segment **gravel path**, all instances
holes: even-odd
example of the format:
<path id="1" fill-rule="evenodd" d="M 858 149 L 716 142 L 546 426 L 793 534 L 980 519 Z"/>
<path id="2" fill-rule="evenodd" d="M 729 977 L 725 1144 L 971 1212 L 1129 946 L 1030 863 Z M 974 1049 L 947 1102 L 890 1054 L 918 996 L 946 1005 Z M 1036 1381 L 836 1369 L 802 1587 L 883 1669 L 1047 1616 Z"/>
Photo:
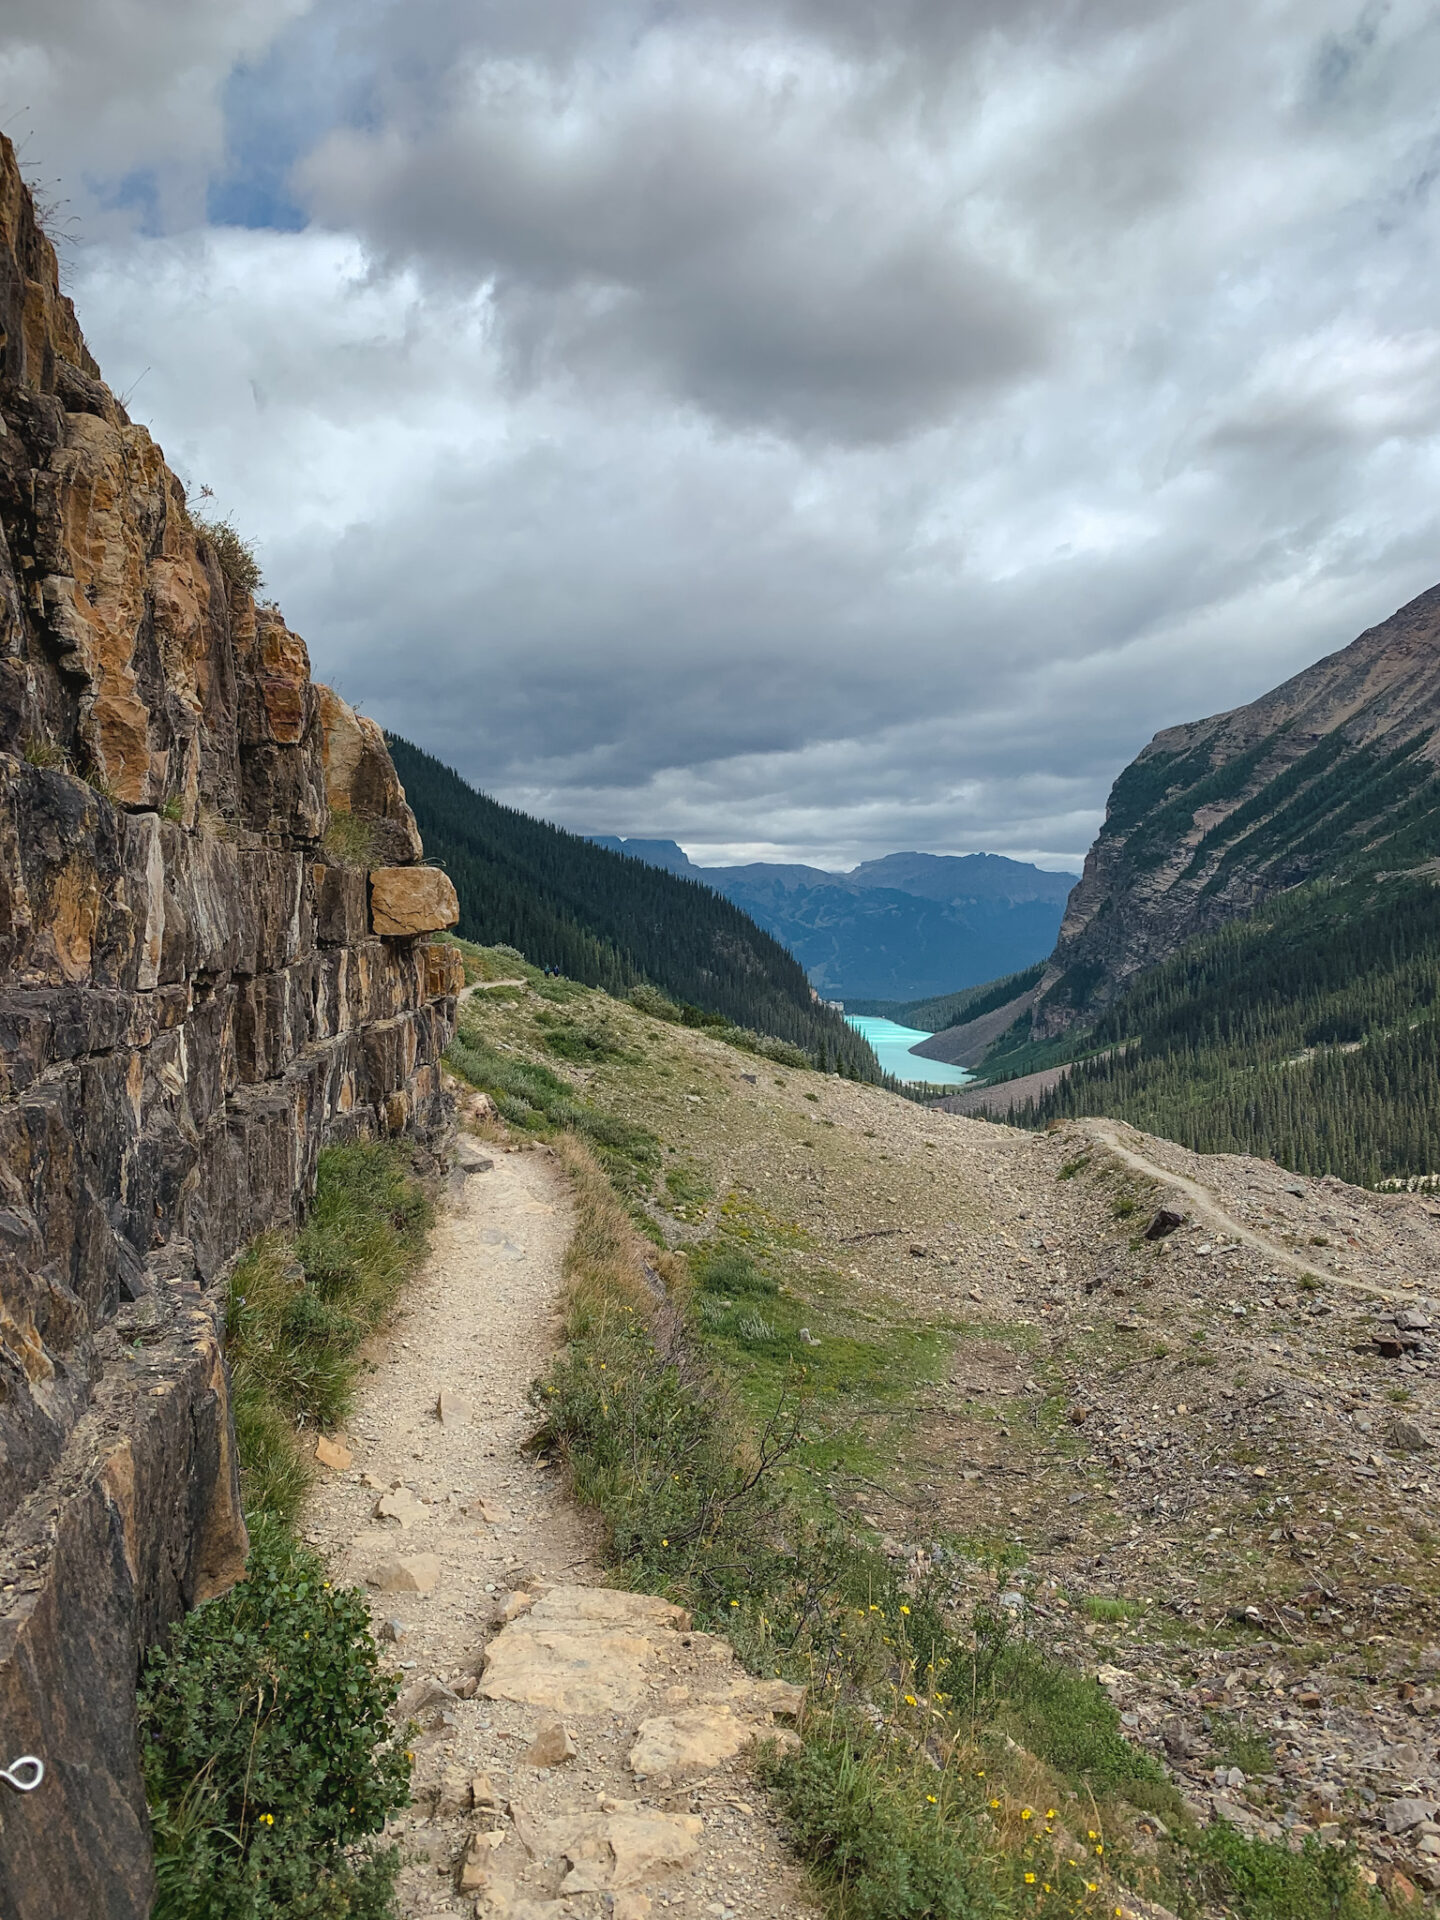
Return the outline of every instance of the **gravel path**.
<path id="1" fill-rule="evenodd" d="M 323 1476 L 306 1513 L 306 1537 L 325 1553 L 337 1579 L 369 1586 L 376 1631 L 407 1682 L 400 1706 L 423 1727 L 416 1741 L 415 1805 L 395 1830 L 410 1859 L 401 1879 L 400 1911 L 406 1916 L 453 1914 L 532 1920 L 669 1913 L 679 1917 L 810 1914 L 814 1910 L 740 1758 L 681 1778 L 638 1779 L 626 1764 L 640 1720 L 687 1694 L 686 1669 L 703 1657 L 711 1674 L 730 1661 L 729 1650 L 700 1635 L 666 1634 L 667 1660 L 647 1660 L 643 1685 L 621 1711 L 565 1714 L 579 1752 L 555 1768 L 526 1763 L 532 1742 L 557 1715 L 531 1703 L 484 1697 L 484 1655 L 508 1613 L 523 1622 L 534 1598 L 600 1584 L 594 1523 L 567 1499 L 558 1478 L 521 1450 L 535 1423 L 525 1392 L 556 1346 L 562 1261 L 571 1225 L 568 1187 L 548 1151 L 497 1151 L 490 1170 L 454 1178 L 425 1268 L 408 1291 L 403 1311 L 376 1354 L 346 1439 L 354 1464 Z M 582 1872 L 561 1839 L 598 1815 L 619 1816 L 633 1852 L 670 1821 L 696 1836 L 685 1862 L 641 1861 L 625 1887 L 603 1818 L 584 1844 L 605 1857 Z M 561 1895 L 562 1880 L 588 1877 L 606 1886 Z"/>

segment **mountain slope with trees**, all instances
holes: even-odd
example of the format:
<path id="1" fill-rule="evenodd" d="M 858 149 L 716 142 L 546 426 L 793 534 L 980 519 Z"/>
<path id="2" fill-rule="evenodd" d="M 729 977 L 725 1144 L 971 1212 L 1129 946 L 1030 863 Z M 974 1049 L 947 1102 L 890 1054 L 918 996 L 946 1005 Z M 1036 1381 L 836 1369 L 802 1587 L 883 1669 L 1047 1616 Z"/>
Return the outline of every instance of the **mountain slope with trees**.
<path id="1" fill-rule="evenodd" d="M 1304 882 L 1412 868 L 1440 853 L 1440 591 L 1437 586 L 1388 619 L 1248 706 L 1159 733 L 1114 783 L 1102 827 L 1071 899 L 1033 1017 L 1036 1035 L 1052 1037 L 1104 1010 L 1136 974 L 1168 958 L 1186 941 L 1244 916 L 1265 901 Z"/>
<path id="2" fill-rule="evenodd" d="M 675 999 L 800 1047 L 820 1064 L 856 1078 L 879 1078 L 879 1066 L 868 1046 L 835 1011 L 816 1002 L 802 968 L 782 945 L 709 887 L 619 854 L 498 803 L 472 788 L 439 760 L 399 737 L 389 736 L 390 750 L 430 855 L 446 869 L 460 896 L 459 933 L 482 944 L 514 946 L 536 965 L 557 967 L 570 977 L 619 995 L 647 981 Z"/>
<path id="3" fill-rule="evenodd" d="M 1305 1173 L 1330 1173 L 1367 1184 L 1440 1172 L 1440 617 L 1440 587 L 1248 707 L 1160 734 L 1119 778 L 1045 977 L 983 1054 L 982 1073 L 994 1084 L 1067 1063 L 1070 1070 L 1014 1113 L 1036 1124 L 1079 1114 L 1108 1114 L 1197 1150 L 1258 1153 Z M 963 1046 L 970 1010 L 945 1044 Z"/>
<path id="4" fill-rule="evenodd" d="M 1302 887 L 1212 935 L 1202 936 L 1138 979 L 1083 1036 L 1089 1056 L 1017 1118 L 1038 1124 L 1081 1114 L 1106 1114 L 1199 1151 L 1258 1154 L 1303 1174 L 1332 1174 L 1360 1184 L 1440 1172 L 1440 888 L 1425 877 Z"/>

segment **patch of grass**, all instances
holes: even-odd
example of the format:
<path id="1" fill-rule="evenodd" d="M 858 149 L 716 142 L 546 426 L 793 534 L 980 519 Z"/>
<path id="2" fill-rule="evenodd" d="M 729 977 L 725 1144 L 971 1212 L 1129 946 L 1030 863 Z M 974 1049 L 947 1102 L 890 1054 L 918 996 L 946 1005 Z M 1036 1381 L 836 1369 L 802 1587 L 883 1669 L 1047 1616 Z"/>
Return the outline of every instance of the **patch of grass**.
<path id="1" fill-rule="evenodd" d="M 423 1256 L 432 1210 L 420 1186 L 407 1175 L 400 1150 L 386 1143 L 330 1148 L 320 1155 L 316 1194 L 309 1219 L 295 1243 L 275 1234 L 254 1243 L 233 1269 L 227 1296 L 226 1332 L 247 1511 L 293 1523 L 308 1483 L 308 1466 L 295 1438 L 300 1428 L 330 1428 L 343 1421 L 351 1405 L 361 1344 L 385 1321 L 401 1288 Z"/>
<path id="2" fill-rule="evenodd" d="M 1092 1680 L 1046 1656 L 1012 1631 L 1003 1620 L 980 1612 L 976 1618 L 976 1643 L 973 1651 L 950 1655 L 940 1684 L 946 1693 L 967 1704 L 972 1719 L 999 1729 L 1058 1770 L 1071 1785 L 1098 1794 L 1124 1790 L 1131 1785 L 1166 1787 L 1168 1779 L 1156 1759 L 1124 1738 L 1114 1703 Z"/>
<path id="3" fill-rule="evenodd" d="M 1118 1623 L 1129 1619 L 1131 1611 L 1130 1603 L 1122 1599 L 1087 1594 L 1080 1602 L 1080 1610 L 1088 1618 L 1097 1622 Z"/>
<path id="4" fill-rule="evenodd" d="M 547 1067 L 497 1050 L 472 1022 L 463 1024 L 445 1057 L 456 1073 L 490 1095 L 503 1119 L 526 1132 L 548 1138 L 567 1129 L 587 1138 L 627 1193 L 649 1189 L 660 1160 L 659 1142 L 649 1130 L 579 1099 L 574 1087 Z"/>
<path id="5" fill-rule="evenodd" d="M 382 1674 L 362 1593 L 332 1586 L 318 1557 L 270 1521 L 256 1526 L 244 1580 L 177 1623 L 166 1646 L 149 1654 L 139 1689 L 139 1728 L 158 1883 L 154 1920 L 266 1920 L 281 1913 L 316 1920 L 385 1920 L 391 1913 L 400 1852 L 376 1843 L 389 1814 L 409 1803 L 410 1757 L 387 1720 L 399 1682 Z"/>
<path id="6" fill-rule="evenodd" d="M 1058 1171 L 1057 1178 L 1062 1181 L 1067 1181 L 1075 1177 L 1090 1165 L 1090 1154 L 1084 1154 L 1064 1163 Z"/>
<path id="7" fill-rule="evenodd" d="M 795 1439 L 796 1418 L 782 1409 L 753 1449 L 741 1440 L 745 1427 L 714 1374 L 684 1337 L 681 1315 L 669 1290 L 681 1282 L 673 1257 L 656 1267 L 596 1161 L 578 1140 L 563 1137 L 560 1145 L 576 1198 L 577 1226 L 566 1256 L 567 1344 L 531 1396 L 544 1421 L 537 1444 L 555 1448 L 569 1464 L 578 1495 L 601 1512 L 613 1557 L 633 1585 L 683 1593 L 713 1615 L 740 1593 L 769 1585 L 775 1574 L 775 1517 L 770 1470 Z"/>
<path id="8" fill-rule="evenodd" d="M 763 1774 L 782 1799 L 793 1843 L 830 1897 L 832 1911 L 846 1920 L 990 1920 L 1002 1912 L 976 1823 L 954 1804 L 954 1780 L 931 1773 L 916 1780 L 914 1757 L 897 1754 L 881 1735 L 853 1716 L 833 1714 L 809 1729 L 801 1750 L 763 1762 Z"/>
<path id="9" fill-rule="evenodd" d="M 55 743 L 40 738 L 32 737 L 25 741 L 22 750 L 23 757 L 27 763 L 41 769 L 61 769 L 69 767 L 69 758 L 65 751 Z"/>
<path id="10" fill-rule="evenodd" d="M 351 811 L 331 811 L 322 840 L 322 851 L 333 864 L 349 868 L 368 869 L 373 863 L 376 834 L 374 825 Z"/>
<path id="11" fill-rule="evenodd" d="M 1258 1734 L 1237 1723 L 1231 1723 L 1222 1728 L 1215 1749 L 1217 1763 L 1237 1768 L 1249 1776 L 1268 1773 L 1274 1770 L 1275 1756 L 1271 1743 Z"/>
<path id="12" fill-rule="evenodd" d="M 183 799 L 180 795 L 171 795 L 163 804 L 160 810 L 161 817 L 172 824 L 182 824 L 185 816 L 185 807 Z"/>

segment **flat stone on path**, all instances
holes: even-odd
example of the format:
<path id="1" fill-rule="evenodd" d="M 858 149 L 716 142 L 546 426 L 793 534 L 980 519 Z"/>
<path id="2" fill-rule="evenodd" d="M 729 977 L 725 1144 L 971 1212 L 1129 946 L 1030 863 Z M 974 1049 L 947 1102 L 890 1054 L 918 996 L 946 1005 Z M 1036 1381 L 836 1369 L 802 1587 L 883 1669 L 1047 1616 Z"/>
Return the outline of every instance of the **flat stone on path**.
<path id="1" fill-rule="evenodd" d="M 559 1889 L 564 1894 L 605 1891 L 628 1887 L 660 1877 L 664 1871 L 685 1864 L 697 1850 L 704 1823 L 700 1818 L 647 1811 L 634 1813 L 594 1813 L 559 1819 L 546 1825 L 545 1845 L 568 1860 L 569 1870 Z"/>
<path id="2" fill-rule="evenodd" d="M 438 1555 L 424 1553 L 399 1557 L 384 1561 L 375 1569 L 370 1582 L 382 1592 L 428 1594 L 434 1591 L 439 1581 L 441 1570 L 441 1563 Z"/>
<path id="3" fill-rule="evenodd" d="M 344 1471 L 349 1469 L 353 1463 L 353 1454 L 337 1439 L 331 1439 L 322 1434 L 317 1436 L 313 1455 L 321 1465 L 333 1471 Z"/>
<path id="4" fill-rule="evenodd" d="M 577 1757 L 579 1750 L 573 1733 L 561 1720 L 544 1725 L 524 1755 L 526 1764 L 540 1769 L 553 1769 Z"/>
<path id="5" fill-rule="evenodd" d="M 465 1425 L 471 1419 L 471 1406 L 468 1400 L 451 1389 L 442 1387 L 436 1405 L 436 1414 L 442 1426 L 451 1427 Z"/>
<path id="6" fill-rule="evenodd" d="M 402 1485 L 384 1494 L 377 1500 L 372 1511 L 375 1518 L 382 1520 L 393 1520 L 406 1529 L 426 1517 L 426 1508 L 413 1492 Z"/>

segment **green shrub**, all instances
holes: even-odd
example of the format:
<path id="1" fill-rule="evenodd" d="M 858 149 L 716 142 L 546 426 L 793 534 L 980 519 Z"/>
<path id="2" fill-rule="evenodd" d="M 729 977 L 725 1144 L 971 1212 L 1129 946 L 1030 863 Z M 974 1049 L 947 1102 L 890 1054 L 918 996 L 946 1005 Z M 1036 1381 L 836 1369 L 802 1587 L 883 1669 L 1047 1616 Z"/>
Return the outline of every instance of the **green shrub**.
<path id="1" fill-rule="evenodd" d="M 357 1590 L 332 1588 L 319 1558 L 274 1526 L 257 1528 L 244 1581 L 176 1624 L 167 1647 L 151 1652 L 143 1672 L 139 1703 L 140 1739 L 156 1854 L 158 1920 L 379 1920 L 390 1913 L 399 1853 L 374 1843 L 389 1814 L 408 1803 L 409 1759 L 385 1718 L 399 1685 L 381 1672 L 363 1597 Z"/>
<path id="2" fill-rule="evenodd" d="M 1389 1911 L 1381 1895 L 1360 1886 L 1351 1850 L 1326 1847 L 1310 1836 L 1298 1852 L 1244 1836 L 1221 1819 L 1191 1836 L 1183 1865 L 1188 1885 L 1204 1899 L 1243 1915 L 1245 1920 L 1377 1920 Z"/>
<path id="3" fill-rule="evenodd" d="M 263 575 L 252 546 L 240 534 L 228 518 L 205 519 L 195 518 L 195 530 L 210 543 L 225 580 L 239 591 L 253 595 L 263 583 Z"/>
<path id="4" fill-rule="evenodd" d="M 557 1057 L 582 1065 L 595 1065 L 623 1057 L 623 1050 L 616 1042 L 614 1034 L 600 1022 L 583 1023 L 573 1020 L 560 1020 L 550 1024 L 542 1014 L 540 1018 L 542 1045 Z"/>

